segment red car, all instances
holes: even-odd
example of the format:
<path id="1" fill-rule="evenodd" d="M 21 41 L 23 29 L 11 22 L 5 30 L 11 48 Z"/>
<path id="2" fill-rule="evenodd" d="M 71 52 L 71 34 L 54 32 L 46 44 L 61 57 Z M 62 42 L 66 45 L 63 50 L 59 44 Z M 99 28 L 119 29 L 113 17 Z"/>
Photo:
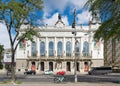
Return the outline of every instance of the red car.
<path id="1" fill-rule="evenodd" d="M 64 71 L 61 71 L 57 72 L 57 75 L 65 75 L 67 73 Z"/>

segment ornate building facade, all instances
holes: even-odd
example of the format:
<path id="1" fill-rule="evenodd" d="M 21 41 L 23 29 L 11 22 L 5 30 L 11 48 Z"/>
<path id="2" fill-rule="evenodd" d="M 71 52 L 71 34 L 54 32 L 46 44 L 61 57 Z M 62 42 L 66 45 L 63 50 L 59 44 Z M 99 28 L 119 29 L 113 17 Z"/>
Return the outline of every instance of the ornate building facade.
<path id="1" fill-rule="evenodd" d="M 39 73 L 41 73 L 47 70 L 51 70 L 55 73 L 56 71 L 63 70 L 67 72 L 68 73 L 74 73 L 75 65 L 75 59 L 76 61 L 76 65 L 77 73 L 83 73 L 88 71 L 91 67 L 102 66 L 104 65 L 103 61 L 103 44 L 101 40 L 99 42 L 95 42 L 93 38 L 94 33 L 97 28 L 98 28 L 100 24 L 96 18 L 96 15 L 94 18 L 94 15 L 89 25 L 87 26 L 76 26 L 76 28 L 74 29 L 70 26 L 66 26 L 59 15 L 57 22 L 56 21 L 55 26 L 52 26 L 52 27 L 48 25 L 39 27 L 36 27 L 36 30 L 39 31 L 40 35 L 40 38 L 34 37 L 34 42 L 33 42 L 26 40 L 20 43 L 17 49 L 16 56 L 16 71 L 25 71 L 26 69 L 30 70 L 33 64 L 34 66 L 35 64 L 36 71 Z M 76 36 L 75 36 L 71 33 L 74 32 L 75 29 L 76 31 Z"/>

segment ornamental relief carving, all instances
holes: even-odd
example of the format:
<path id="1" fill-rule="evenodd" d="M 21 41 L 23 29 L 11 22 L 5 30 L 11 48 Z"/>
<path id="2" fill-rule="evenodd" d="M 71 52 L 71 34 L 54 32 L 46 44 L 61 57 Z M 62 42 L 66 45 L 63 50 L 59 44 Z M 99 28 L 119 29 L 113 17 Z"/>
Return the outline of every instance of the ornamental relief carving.
<path id="1" fill-rule="evenodd" d="M 60 41 L 63 42 L 63 38 L 57 38 L 58 39 L 56 39 L 58 43 Z"/>
<path id="2" fill-rule="evenodd" d="M 54 42 L 55 41 L 54 38 L 48 38 L 49 43 L 50 41 Z"/>

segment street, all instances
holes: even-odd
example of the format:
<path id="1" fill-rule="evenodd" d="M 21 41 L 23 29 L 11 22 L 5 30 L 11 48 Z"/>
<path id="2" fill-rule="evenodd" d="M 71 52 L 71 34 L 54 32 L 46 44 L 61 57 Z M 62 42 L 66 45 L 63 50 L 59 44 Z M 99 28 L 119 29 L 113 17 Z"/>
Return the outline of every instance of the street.
<path id="1" fill-rule="evenodd" d="M 77 76 L 78 80 L 78 83 L 82 83 L 80 82 L 85 83 L 120 83 L 120 74 L 116 74 L 102 75 L 92 75 L 82 74 Z M 17 81 L 21 81 L 23 83 L 27 83 L 25 84 L 30 83 L 49 83 L 47 84 L 51 83 L 54 83 L 54 77 L 55 79 L 56 75 L 45 75 L 41 74 L 31 75 L 17 74 L 16 75 L 16 79 Z M 74 83 L 74 75 L 65 75 L 65 77 L 64 75 L 65 79 L 63 83 Z M 8 76 L 5 74 L 0 74 L 0 82 L 1 82 L 5 81 L 10 80 L 10 76 Z"/>

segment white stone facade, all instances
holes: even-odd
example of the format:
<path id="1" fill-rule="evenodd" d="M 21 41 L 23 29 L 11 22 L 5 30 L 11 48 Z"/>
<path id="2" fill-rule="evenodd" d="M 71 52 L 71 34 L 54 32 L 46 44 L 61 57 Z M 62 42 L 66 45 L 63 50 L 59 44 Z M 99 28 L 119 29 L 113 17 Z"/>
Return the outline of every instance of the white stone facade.
<path id="1" fill-rule="evenodd" d="M 25 69 L 31 69 L 31 65 L 34 64 L 35 64 L 36 68 L 36 71 L 39 73 L 43 72 L 47 70 L 51 70 L 54 72 L 61 70 L 63 70 L 67 72 L 68 73 L 74 73 L 74 65 L 75 57 L 77 60 L 77 72 L 80 73 L 87 72 L 91 67 L 99 66 L 103 66 L 103 44 L 101 40 L 99 42 L 95 42 L 93 38 L 94 32 L 97 28 L 98 28 L 99 24 L 91 24 L 88 26 L 76 26 L 76 33 L 77 32 L 76 36 L 76 40 L 75 41 L 75 37 L 72 33 L 75 29 L 74 29 L 70 26 L 66 26 L 59 22 L 59 23 L 52 27 L 47 26 L 41 27 L 36 27 L 36 30 L 38 30 L 41 36 L 39 37 L 41 38 L 34 37 L 34 43 L 30 42 L 32 41 L 25 41 L 25 46 L 23 47 L 18 46 L 16 54 L 16 70 L 19 71 L 25 71 Z M 86 66 L 87 68 L 88 70 L 86 70 Z"/>

